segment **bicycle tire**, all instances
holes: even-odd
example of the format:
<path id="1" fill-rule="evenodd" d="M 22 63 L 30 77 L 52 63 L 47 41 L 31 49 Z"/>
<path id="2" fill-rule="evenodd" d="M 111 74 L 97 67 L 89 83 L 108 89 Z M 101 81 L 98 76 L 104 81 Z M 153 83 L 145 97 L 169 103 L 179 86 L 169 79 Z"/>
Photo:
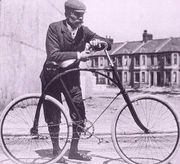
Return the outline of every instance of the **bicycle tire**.
<path id="1" fill-rule="evenodd" d="M 5 154 L 14 162 L 18 164 L 27 164 L 32 163 L 37 164 L 35 163 L 42 164 L 52 164 L 62 158 L 68 147 L 69 138 L 71 130 L 71 127 L 69 119 L 62 104 L 54 98 L 48 95 L 45 96 L 45 100 L 55 104 L 61 111 L 61 118 L 59 138 L 59 143 L 62 150 L 61 150 L 57 156 L 53 156 L 52 151 L 52 143 L 49 135 L 47 123 L 46 125 L 44 118 L 43 110 L 41 109 L 38 127 L 38 135 L 34 136 L 31 135 L 30 131 L 33 125 L 33 122 L 39 99 L 41 95 L 37 93 L 33 94 L 27 94 L 19 97 L 10 102 L 7 106 L 3 111 L 1 116 L 0 123 L 1 134 L 0 141 L 2 148 Z"/>
<path id="2" fill-rule="evenodd" d="M 145 134 L 138 126 L 135 122 L 126 103 L 121 110 L 117 111 L 114 121 L 112 125 L 112 138 L 114 146 L 117 152 L 127 163 L 132 164 L 146 163 L 151 164 L 164 164 L 169 162 L 177 151 L 179 146 L 180 129 L 179 124 L 178 118 L 175 112 L 170 104 L 163 100 L 151 95 L 142 95 L 131 100 L 137 114 L 142 123 L 150 130 L 148 134 Z"/>

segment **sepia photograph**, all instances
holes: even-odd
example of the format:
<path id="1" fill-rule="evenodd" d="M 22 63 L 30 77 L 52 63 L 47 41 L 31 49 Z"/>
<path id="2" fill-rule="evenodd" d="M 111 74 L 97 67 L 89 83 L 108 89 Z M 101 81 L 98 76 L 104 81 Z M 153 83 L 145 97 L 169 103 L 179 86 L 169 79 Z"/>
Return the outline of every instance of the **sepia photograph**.
<path id="1" fill-rule="evenodd" d="M 180 159 L 180 38 L 180 0 L 70 0 L 0 0 L 0 164 L 56 164 L 60 163 L 67 164 L 180 164 Z"/>

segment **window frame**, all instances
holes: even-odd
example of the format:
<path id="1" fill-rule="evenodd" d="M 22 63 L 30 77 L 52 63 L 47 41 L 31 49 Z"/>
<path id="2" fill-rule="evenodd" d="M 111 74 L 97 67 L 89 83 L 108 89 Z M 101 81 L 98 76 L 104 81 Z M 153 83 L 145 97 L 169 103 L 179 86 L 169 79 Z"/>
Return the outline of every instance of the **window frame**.
<path id="1" fill-rule="evenodd" d="M 142 55 L 142 66 L 145 66 L 146 64 L 146 56 L 144 55 Z"/>
<path id="2" fill-rule="evenodd" d="M 141 79 L 142 83 L 145 83 L 146 81 L 146 73 L 144 72 L 142 72 L 142 76 Z"/>
<path id="3" fill-rule="evenodd" d="M 141 56 L 137 55 L 135 56 L 134 57 L 134 66 L 136 67 L 140 67 L 140 57 Z"/>
<path id="4" fill-rule="evenodd" d="M 140 83 L 140 72 L 134 72 L 134 82 L 136 83 Z M 138 76 L 139 77 L 136 76 L 137 74 Z M 138 77 L 138 81 L 137 79 Z"/>
<path id="5" fill-rule="evenodd" d="M 176 65 L 178 64 L 178 55 L 179 54 L 175 53 L 173 55 L 173 64 Z"/>

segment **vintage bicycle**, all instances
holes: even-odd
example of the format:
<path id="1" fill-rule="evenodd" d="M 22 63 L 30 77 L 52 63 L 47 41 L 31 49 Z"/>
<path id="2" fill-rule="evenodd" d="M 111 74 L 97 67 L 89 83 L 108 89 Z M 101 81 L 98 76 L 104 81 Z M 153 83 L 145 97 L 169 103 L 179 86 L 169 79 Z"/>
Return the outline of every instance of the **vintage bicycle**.
<path id="1" fill-rule="evenodd" d="M 53 78 L 48 84 L 44 92 L 42 93 L 36 93 L 28 94 L 18 97 L 8 104 L 1 114 L 0 125 L 1 135 L 0 142 L 4 152 L 11 160 L 18 164 L 29 164 L 33 163 L 44 164 L 52 164 L 59 160 L 67 151 L 69 147 L 69 144 L 72 138 L 72 125 L 74 122 L 70 118 L 67 109 L 56 99 L 46 94 L 46 90 L 52 84 L 54 80 L 59 79 L 64 87 L 65 91 L 72 103 L 73 103 L 66 87 L 62 79 L 63 76 L 74 71 L 83 71 L 98 74 L 108 79 L 114 85 L 119 88 L 119 92 L 114 97 L 106 107 L 94 121 L 89 121 L 87 120 L 85 129 L 78 124 L 79 128 L 82 128 L 83 132 L 82 139 L 88 139 L 92 137 L 97 137 L 95 131 L 95 123 L 115 101 L 119 101 L 121 95 L 124 101 L 124 106 L 119 102 L 117 106 L 117 112 L 113 121 L 111 131 L 112 141 L 116 151 L 128 164 L 164 164 L 171 160 L 179 146 L 180 128 L 178 118 L 172 106 L 164 100 L 151 95 L 143 95 L 132 98 L 129 97 L 127 92 L 123 86 L 116 68 L 108 52 L 105 47 L 104 51 L 111 67 L 106 70 L 112 72 L 113 78 L 110 77 L 96 69 L 90 68 L 80 68 L 68 69 L 62 73 L 60 73 Z M 62 150 L 57 157 L 52 156 L 52 145 L 47 126 L 44 120 L 43 109 L 43 101 L 49 101 L 58 107 L 61 112 L 61 118 L 59 138 L 59 143 Z M 56 67 L 56 64 L 52 65 Z"/>

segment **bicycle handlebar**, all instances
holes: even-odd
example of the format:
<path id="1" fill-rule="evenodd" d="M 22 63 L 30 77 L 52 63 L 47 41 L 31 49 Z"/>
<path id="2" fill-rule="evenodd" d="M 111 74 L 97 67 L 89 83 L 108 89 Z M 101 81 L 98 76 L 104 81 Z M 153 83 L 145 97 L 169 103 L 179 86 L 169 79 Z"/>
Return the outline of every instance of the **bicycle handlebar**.
<path id="1" fill-rule="evenodd" d="M 108 44 L 104 41 L 100 41 L 98 45 L 95 46 L 91 45 L 90 45 L 89 49 L 93 51 L 96 51 L 107 50 L 108 46 Z"/>
<path id="2" fill-rule="evenodd" d="M 114 67 L 114 64 L 107 50 L 108 46 L 107 42 L 103 41 L 101 41 L 101 44 L 104 46 L 103 49 L 108 59 L 111 66 Z"/>

